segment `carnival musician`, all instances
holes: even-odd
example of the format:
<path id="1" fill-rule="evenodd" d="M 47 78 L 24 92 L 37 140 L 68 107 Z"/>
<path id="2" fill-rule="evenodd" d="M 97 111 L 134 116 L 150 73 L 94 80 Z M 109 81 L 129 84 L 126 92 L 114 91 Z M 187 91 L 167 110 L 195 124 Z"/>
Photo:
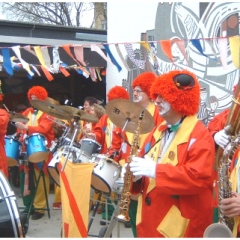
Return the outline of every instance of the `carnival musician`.
<path id="1" fill-rule="evenodd" d="M 45 210 L 47 205 L 44 190 L 44 183 L 43 178 L 40 178 L 39 184 L 36 190 L 33 175 L 34 173 L 37 180 L 41 169 L 43 170 L 47 195 L 49 194 L 49 185 L 50 185 L 48 172 L 47 171 L 47 163 L 52 159 L 52 155 L 50 152 L 45 159 L 41 159 L 39 163 L 27 162 L 24 166 L 23 170 L 25 174 L 23 181 L 20 181 L 21 191 L 23 198 L 23 203 L 25 207 L 23 212 L 28 213 L 33 200 L 33 209 L 30 214 L 32 214 L 31 220 L 38 220 L 44 216 L 44 208 Z M 23 146 L 25 146 L 25 139 L 33 134 L 37 133 L 42 135 L 46 138 L 47 142 L 47 148 L 50 148 L 51 143 L 54 139 L 54 129 L 53 127 L 54 123 L 47 114 L 39 110 L 32 107 L 29 107 L 21 114 L 29 118 L 28 124 L 25 124 L 20 122 L 16 122 L 17 131 L 21 133 L 21 141 Z M 29 101 L 34 100 L 46 100 L 48 96 L 48 93 L 44 87 L 40 86 L 34 86 L 28 90 L 27 96 Z M 36 191 L 36 194 L 34 198 L 34 191 Z"/>
<path id="2" fill-rule="evenodd" d="M 139 200 L 136 223 L 137 227 L 137 237 L 202 237 L 205 229 L 212 221 L 212 208 L 211 204 L 213 179 L 212 178 L 212 172 L 214 161 L 214 142 L 207 128 L 197 119 L 200 97 L 200 88 L 198 80 L 194 74 L 186 70 L 178 70 L 169 72 L 157 77 L 150 90 L 150 94 L 159 110 L 159 114 L 166 120 L 154 128 L 147 137 L 144 143 L 139 156 L 133 157 L 129 165 L 134 178 L 132 186 L 132 194 L 141 193 Z"/>

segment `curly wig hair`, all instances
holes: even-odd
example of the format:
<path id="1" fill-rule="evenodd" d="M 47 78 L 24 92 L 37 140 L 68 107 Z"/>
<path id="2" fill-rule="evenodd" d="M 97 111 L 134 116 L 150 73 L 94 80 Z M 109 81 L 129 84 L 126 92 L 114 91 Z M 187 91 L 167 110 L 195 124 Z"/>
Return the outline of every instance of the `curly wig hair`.
<path id="1" fill-rule="evenodd" d="M 193 73 L 186 70 L 174 70 L 162 75 L 157 77 L 156 81 L 153 84 L 150 91 L 151 99 L 155 100 L 159 95 L 168 102 L 169 102 L 171 106 L 175 111 L 179 112 L 183 115 L 193 115 L 197 113 L 199 109 L 200 99 L 200 86 L 197 77 Z M 188 81 L 184 82 L 186 78 Z"/>
<path id="2" fill-rule="evenodd" d="M 105 108 L 102 106 L 98 104 L 94 103 L 93 105 L 95 113 L 99 120 L 105 113 Z"/>
<path id="3" fill-rule="evenodd" d="M 156 79 L 157 76 L 152 72 L 145 72 L 143 73 L 142 73 L 135 78 L 132 83 L 132 87 L 133 89 L 138 86 L 150 97 L 150 88 L 153 83 Z"/>
<path id="4" fill-rule="evenodd" d="M 31 100 L 31 95 L 35 95 L 39 100 L 46 100 L 47 96 L 48 98 L 48 94 L 46 90 L 46 89 L 40 86 L 35 86 L 31 88 L 30 88 L 28 92 L 28 99 Z"/>
<path id="5" fill-rule="evenodd" d="M 130 98 L 130 96 L 126 89 L 120 86 L 116 86 L 112 88 L 111 88 L 108 93 L 107 95 L 108 101 L 109 101 L 120 98 L 129 100 Z"/>

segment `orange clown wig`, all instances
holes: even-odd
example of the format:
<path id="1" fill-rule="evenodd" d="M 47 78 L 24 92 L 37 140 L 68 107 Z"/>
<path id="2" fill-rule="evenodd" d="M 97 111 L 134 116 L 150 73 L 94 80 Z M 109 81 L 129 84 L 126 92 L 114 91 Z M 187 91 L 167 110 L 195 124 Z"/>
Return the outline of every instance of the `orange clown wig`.
<path id="1" fill-rule="evenodd" d="M 132 87 L 133 89 L 138 86 L 139 87 L 140 87 L 143 92 L 145 92 L 150 98 L 150 88 L 153 83 L 156 79 L 157 76 L 152 72 L 145 72 L 143 73 L 142 73 L 135 78 L 132 83 Z"/>
<path id="2" fill-rule="evenodd" d="M 31 88 L 30 88 L 28 92 L 28 99 L 31 100 L 31 96 L 34 95 L 40 100 L 46 100 L 47 96 L 48 98 L 48 94 L 46 90 L 46 89 L 40 86 L 35 86 Z"/>
<path id="3" fill-rule="evenodd" d="M 193 73 L 186 70 L 175 70 L 159 76 L 153 84 L 150 90 L 151 97 L 154 101 L 159 95 L 165 100 L 170 103 L 171 107 L 176 111 L 181 113 L 183 115 L 193 115 L 197 113 L 199 108 L 200 98 L 200 86 L 197 77 Z"/>
<path id="4" fill-rule="evenodd" d="M 116 86 L 112 88 L 111 88 L 108 93 L 107 95 L 108 101 L 109 101 L 120 98 L 129 100 L 130 98 L 129 94 L 126 89 L 120 86 Z"/>

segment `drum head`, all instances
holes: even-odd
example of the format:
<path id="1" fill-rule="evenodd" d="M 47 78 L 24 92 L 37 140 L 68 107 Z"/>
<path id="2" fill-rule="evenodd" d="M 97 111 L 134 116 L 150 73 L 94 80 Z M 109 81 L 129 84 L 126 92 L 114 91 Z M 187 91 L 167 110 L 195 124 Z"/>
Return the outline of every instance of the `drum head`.
<path id="1" fill-rule="evenodd" d="M 0 196 L 3 200 L 0 203 L 0 237 L 9 237 L 14 238 L 24 237 L 23 230 L 20 218 L 17 204 L 15 195 L 13 195 L 13 191 L 12 191 L 7 179 L 6 178 L 0 170 Z"/>

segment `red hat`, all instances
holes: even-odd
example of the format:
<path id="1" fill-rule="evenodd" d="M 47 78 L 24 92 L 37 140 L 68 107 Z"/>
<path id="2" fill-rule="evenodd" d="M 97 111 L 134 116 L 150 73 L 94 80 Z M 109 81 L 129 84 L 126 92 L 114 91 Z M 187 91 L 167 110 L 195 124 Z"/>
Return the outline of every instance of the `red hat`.
<path id="1" fill-rule="evenodd" d="M 120 86 L 116 86 L 112 88 L 111 88 L 108 93 L 107 95 L 108 99 L 108 101 L 109 101 L 120 98 L 129 100 L 130 98 L 129 94 L 126 89 Z"/>
<path id="2" fill-rule="evenodd" d="M 48 94 L 46 90 L 46 89 L 40 86 L 35 86 L 31 88 L 30 88 L 28 92 L 28 99 L 31 100 L 31 95 L 35 95 L 39 100 L 46 100 L 47 96 L 48 98 Z"/>
<path id="3" fill-rule="evenodd" d="M 150 88 L 153 83 L 156 79 L 157 76 L 152 72 L 145 72 L 143 73 L 142 73 L 135 78 L 132 83 L 132 87 L 133 89 L 138 86 L 150 97 Z"/>
<path id="4" fill-rule="evenodd" d="M 197 113 L 199 108 L 200 98 L 200 86 L 197 77 L 193 73 L 186 70 L 175 70 L 159 76 L 153 84 L 150 91 L 151 93 L 151 97 L 154 101 L 157 97 L 159 95 L 168 102 L 169 102 L 171 106 L 175 111 L 179 112 L 183 115 L 193 115 Z"/>

